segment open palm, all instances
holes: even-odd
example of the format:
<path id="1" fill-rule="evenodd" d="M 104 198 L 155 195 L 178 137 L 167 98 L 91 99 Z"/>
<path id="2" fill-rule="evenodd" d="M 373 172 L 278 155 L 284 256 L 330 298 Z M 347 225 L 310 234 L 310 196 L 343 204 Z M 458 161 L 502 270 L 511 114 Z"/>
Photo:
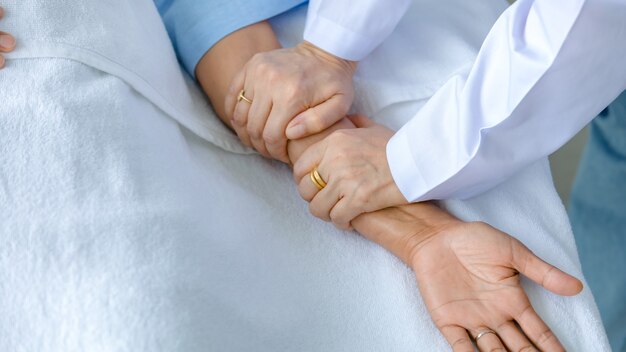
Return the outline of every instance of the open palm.
<path id="1" fill-rule="evenodd" d="M 422 242 L 414 249 L 412 266 L 415 272 L 423 298 L 435 323 L 456 351 L 474 351 L 468 332 L 474 337 L 482 332 L 495 331 L 483 335 L 477 342 L 479 349 L 489 351 L 507 348 L 514 351 L 526 350 L 563 351 L 563 347 L 555 336 L 534 310 L 520 283 L 520 272 L 550 291 L 563 295 L 574 295 L 582 289 L 581 281 L 540 260 L 520 242 L 512 237 L 484 223 L 460 223 L 446 229 Z"/>

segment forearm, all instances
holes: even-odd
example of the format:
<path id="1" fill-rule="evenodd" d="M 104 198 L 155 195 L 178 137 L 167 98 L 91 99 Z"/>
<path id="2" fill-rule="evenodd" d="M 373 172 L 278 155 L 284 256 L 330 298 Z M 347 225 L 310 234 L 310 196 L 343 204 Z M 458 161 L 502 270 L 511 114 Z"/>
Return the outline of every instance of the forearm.
<path id="1" fill-rule="evenodd" d="M 234 77 L 256 53 L 275 49 L 281 47 L 268 23 L 262 22 L 242 29 L 224 38 L 205 54 L 196 69 L 197 78 L 219 117 L 230 127 L 230 121 L 224 109 L 224 99 L 227 94 L 231 81 Z M 382 246 L 390 251 L 406 263 L 410 264 L 412 252 L 419 242 L 433 235 L 441 225 L 451 221 L 452 217 L 435 206 L 430 204 L 418 204 L 386 209 L 373 213 L 363 214 L 353 221 L 354 228 L 365 237 Z M 323 139 L 335 130 L 355 127 L 346 117 L 323 132 L 306 138 L 290 141 L 288 145 L 289 158 L 293 164 L 308 147 Z M 411 222 L 411 232 L 398 231 L 399 225 Z"/>
<path id="2" fill-rule="evenodd" d="M 465 199 L 481 193 L 517 174 L 524 168 L 555 151 L 572 137 L 626 88 L 626 65 L 617 58 L 626 56 L 625 30 L 626 2 L 605 0 L 576 0 L 563 2 L 531 0 L 517 2 L 506 10 L 494 25 L 484 42 L 470 70 L 466 73 L 456 74 L 433 95 L 412 119 L 388 143 L 387 153 L 393 177 L 406 199 L 412 202 L 435 199 Z"/>
<path id="3" fill-rule="evenodd" d="M 435 205 L 428 202 L 393 207 L 369 213 L 364 213 L 353 220 L 352 225 L 361 235 L 387 249 L 408 265 L 412 264 L 415 253 L 423 242 L 454 225 L 463 223 Z M 345 118 L 323 132 L 304 139 L 290 141 L 289 146 L 289 156 L 293 165 L 301 155 L 308 147 L 327 136 L 335 130 L 355 127 L 351 121 Z"/>

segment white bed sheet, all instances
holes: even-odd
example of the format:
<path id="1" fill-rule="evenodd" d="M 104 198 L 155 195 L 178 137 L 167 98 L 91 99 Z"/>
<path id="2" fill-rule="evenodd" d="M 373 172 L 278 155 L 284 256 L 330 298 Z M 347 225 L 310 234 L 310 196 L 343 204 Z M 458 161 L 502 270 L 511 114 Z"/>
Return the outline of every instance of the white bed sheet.
<path id="1" fill-rule="evenodd" d="M 388 252 L 352 233 L 343 233 L 311 217 L 292 184 L 289 170 L 283 165 L 251 154 L 216 120 L 194 87 L 185 82 L 151 2 L 6 0 L 9 28 L 23 43 L 0 76 L 0 251 L 0 351 L 436 351 L 449 349 L 424 308 L 411 271 Z M 428 31 L 442 35 L 431 56 L 403 63 L 393 62 L 396 69 L 381 75 L 377 68 L 398 54 L 392 50 L 418 50 L 425 42 L 406 48 L 401 39 L 425 23 L 413 9 L 394 38 L 361 67 L 357 81 L 360 97 L 354 109 L 374 115 L 381 121 L 395 127 L 448 77 L 470 65 L 480 39 L 503 4 L 487 1 L 482 9 L 459 0 L 423 1 L 415 5 L 429 5 Z M 484 220 L 521 239 L 542 258 L 582 278 L 568 219 L 551 183 L 547 161 L 542 161 L 493 191 L 470 201 L 445 202 L 444 206 L 462 219 Z M 523 282 L 537 310 L 571 351 L 609 350 L 593 298 L 588 290 L 573 298 L 557 297 L 529 282 Z M 284 44 L 297 39 L 304 13 L 300 10 L 273 21 Z M 401 91 L 395 77 L 420 76 L 422 80 L 406 80 Z M 463 17 L 472 11 L 484 17 L 471 16 L 473 25 Z"/>

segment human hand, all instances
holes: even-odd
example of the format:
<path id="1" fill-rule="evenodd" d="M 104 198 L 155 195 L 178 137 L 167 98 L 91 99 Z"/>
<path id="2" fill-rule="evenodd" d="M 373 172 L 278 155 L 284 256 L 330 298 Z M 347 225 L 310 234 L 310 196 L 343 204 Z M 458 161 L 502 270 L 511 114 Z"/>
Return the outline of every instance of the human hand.
<path id="1" fill-rule="evenodd" d="M 574 295 L 582 291 L 582 283 L 577 279 L 542 261 L 516 239 L 484 223 L 464 223 L 431 204 L 413 204 L 409 206 L 390 208 L 355 219 L 355 226 L 383 229 L 368 234 L 368 238 L 384 245 L 411 266 L 415 273 L 421 294 L 434 322 L 455 351 L 474 351 L 470 337 L 474 338 L 483 331 L 495 331 L 481 336 L 476 344 L 481 351 L 505 350 L 520 351 L 565 351 L 557 338 L 534 310 L 520 283 L 520 272 L 552 292 L 562 295 Z"/>
<path id="2" fill-rule="evenodd" d="M 5 32 L 0 31 L 0 69 L 4 68 L 5 64 L 5 59 L 1 53 L 11 52 L 15 47 L 16 43 L 14 37 L 9 34 Z M 0 20 L 4 15 L 4 11 L 2 7 L 0 7 Z"/>
<path id="3" fill-rule="evenodd" d="M 243 143 L 249 147 L 253 147 L 264 156 L 274 158 L 288 163 L 287 146 L 287 139 L 298 139 L 321 132 L 341 119 L 346 115 L 354 99 L 352 77 L 356 68 L 356 63 L 338 58 L 308 43 L 304 42 L 293 48 L 276 50 L 255 55 L 234 79 L 230 87 L 225 101 L 226 113 L 230 115 L 231 125 Z M 245 99 L 239 97 L 242 92 Z"/>
<path id="4" fill-rule="evenodd" d="M 386 153 L 386 146 L 394 131 L 375 123 L 364 116 L 357 115 L 349 117 L 358 128 L 337 130 L 323 140 L 308 148 L 297 161 L 294 166 L 294 177 L 299 186 L 300 195 L 310 203 L 309 209 L 313 215 L 326 221 L 331 221 L 340 229 L 351 229 L 350 221 L 358 215 L 397 205 L 406 204 L 406 200 L 399 190 L 394 181 L 389 168 Z M 316 168 L 322 180 L 321 187 L 316 186 L 311 177 L 312 171 Z"/>

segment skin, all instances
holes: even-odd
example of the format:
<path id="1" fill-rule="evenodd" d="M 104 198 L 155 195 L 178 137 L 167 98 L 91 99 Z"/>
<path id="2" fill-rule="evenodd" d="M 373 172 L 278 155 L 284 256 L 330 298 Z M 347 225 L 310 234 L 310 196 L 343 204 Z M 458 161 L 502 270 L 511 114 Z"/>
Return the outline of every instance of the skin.
<path id="1" fill-rule="evenodd" d="M 233 79 L 225 100 L 225 117 L 244 145 L 253 148 L 266 157 L 290 163 L 287 146 L 290 140 L 296 140 L 322 132 L 345 117 L 354 99 L 353 76 L 358 63 L 339 58 L 305 41 L 292 48 L 279 48 L 254 54 Z M 386 158 L 386 144 L 394 133 L 382 126 L 364 126 L 365 128 L 349 131 L 337 131 L 326 139 L 310 149 L 294 167 L 296 180 L 306 183 L 306 176 L 315 166 L 328 185 L 324 190 L 314 194 L 300 192 L 305 200 L 311 202 L 311 210 L 313 215 L 326 221 L 331 221 L 340 229 L 351 228 L 350 222 L 360 214 L 407 203 L 394 181 Z M 241 91 L 252 103 L 238 104 Z"/>
<path id="2" fill-rule="evenodd" d="M 232 111 L 231 124 L 241 141 L 249 147 L 253 147 L 263 155 L 285 162 L 289 162 L 287 151 L 288 139 L 297 139 L 321 132 L 345 117 L 354 99 L 353 77 L 357 62 L 344 60 L 328 53 L 307 42 L 303 42 L 293 48 L 278 49 L 255 54 L 235 77 L 226 100 L 227 113 Z M 250 104 L 236 104 L 240 91 L 245 91 L 245 96 L 253 102 Z"/>
<path id="3" fill-rule="evenodd" d="M 8 33 L 0 31 L 0 69 L 4 68 L 6 62 L 4 56 L 1 54 L 13 51 L 16 45 L 16 41 L 14 37 Z M 4 9 L 0 7 L 0 21 L 5 15 Z"/>
<path id="4" fill-rule="evenodd" d="M 464 223 L 432 204 L 422 203 L 392 207 L 356 216 L 352 221 L 354 228 L 367 238 L 389 250 L 414 270 L 421 294 L 435 323 L 455 351 L 474 351 L 471 338 L 488 327 L 498 333 L 485 335 L 476 344 L 481 351 L 508 350 L 518 351 L 522 350 L 563 351 L 563 347 L 549 328 L 534 311 L 519 281 L 521 273 L 554 293 L 565 295 L 576 295 L 582 288 L 581 282 L 537 258 L 522 244 L 514 238 L 482 222 Z M 197 67 L 197 77 L 219 116 L 230 127 L 232 112 L 228 111 L 226 102 L 238 88 L 231 83 L 235 76 L 255 54 L 278 49 L 279 45 L 270 26 L 264 22 L 247 27 L 228 36 L 208 51 Z M 358 130 L 374 129 L 383 136 L 390 133 L 363 117 L 343 118 L 322 132 L 288 143 L 288 162 L 312 163 L 314 151 L 322 148 L 329 136 L 355 136 L 359 138 Z M 305 198 L 312 200 L 311 206 L 314 213 L 316 188 L 307 179 L 306 171 L 298 171 L 295 178 L 300 180 L 300 191 Z M 0 31 L 0 37 L 9 38 L 0 42 L 0 52 L 10 52 L 15 46 L 15 38 Z M 4 66 L 4 58 L 0 56 L 0 66 Z M 0 18 L 4 13 L 0 7 Z M 241 102 L 235 104 L 234 110 Z"/>
<path id="5" fill-rule="evenodd" d="M 350 224 L 364 237 L 386 248 L 414 270 L 420 291 L 434 322 L 455 351 L 473 351 L 472 337 L 488 328 L 496 331 L 497 335 L 487 334 L 476 343 L 480 351 L 517 350 L 565 351 L 563 347 L 549 328 L 534 311 L 520 283 L 520 273 L 553 292 L 562 295 L 574 295 L 582 291 L 582 283 L 575 278 L 542 261 L 516 239 L 486 224 L 478 222 L 462 222 L 431 203 L 419 203 L 390 207 L 356 216 Z M 244 101 L 232 103 L 232 96 L 238 89 L 229 84 L 258 52 L 275 50 L 280 48 L 268 23 L 263 22 L 242 29 L 224 38 L 203 57 L 196 69 L 196 75 L 221 119 L 230 127 L 232 114 Z M 318 134 L 288 142 L 288 157 L 291 164 L 297 164 L 310 147 L 323 142 L 329 136 L 356 129 L 355 121 L 364 129 L 377 127 L 361 118 L 344 118 Z M 301 188 L 316 186 L 297 176 Z M 305 189 L 300 192 L 316 193 Z"/>
<path id="6" fill-rule="evenodd" d="M 338 130 L 332 133 L 326 138 L 308 148 L 294 164 L 294 178 L 299 185 L 300 195 L 311 204 L 310 209 L 313 215 L 323 220 L 333 222 L 339 229 L 350 229 L 352 220 L 359 215 L 394 206 L 408 203 L 397 187 L 387 165 L 386 146 L 393 133 L 390 129 L 375 123 L 363 115 L 350 116 L 350 120 L 359 128 Z M 309 176 L 310 170 L 316 167 L 328 186 L 321 190 L 312 186 Z"/>
<path id="7" fill-rule="evenodd" d="M 385 127 L 374 123 L 363 116 L 358 116 L 359 129 L 347 131 L 336 131 L 324 140 L 311 147 L 294 165 L 294 176 L 299 185 L 300 195 L 312 204 L 311 210 L 313 215 L 325 221 L 331 221 L 340 229 L 350 228 L 350 223 L 356 216 L 393 206 L 407 204 L 407 200 L 403 196 L 393 178 L 387 157 L 387 144 L 395 132 Z M 315 167 L 328 185 L 322 190 L 308 188 L 306 184 L 307 174 Z"/>

